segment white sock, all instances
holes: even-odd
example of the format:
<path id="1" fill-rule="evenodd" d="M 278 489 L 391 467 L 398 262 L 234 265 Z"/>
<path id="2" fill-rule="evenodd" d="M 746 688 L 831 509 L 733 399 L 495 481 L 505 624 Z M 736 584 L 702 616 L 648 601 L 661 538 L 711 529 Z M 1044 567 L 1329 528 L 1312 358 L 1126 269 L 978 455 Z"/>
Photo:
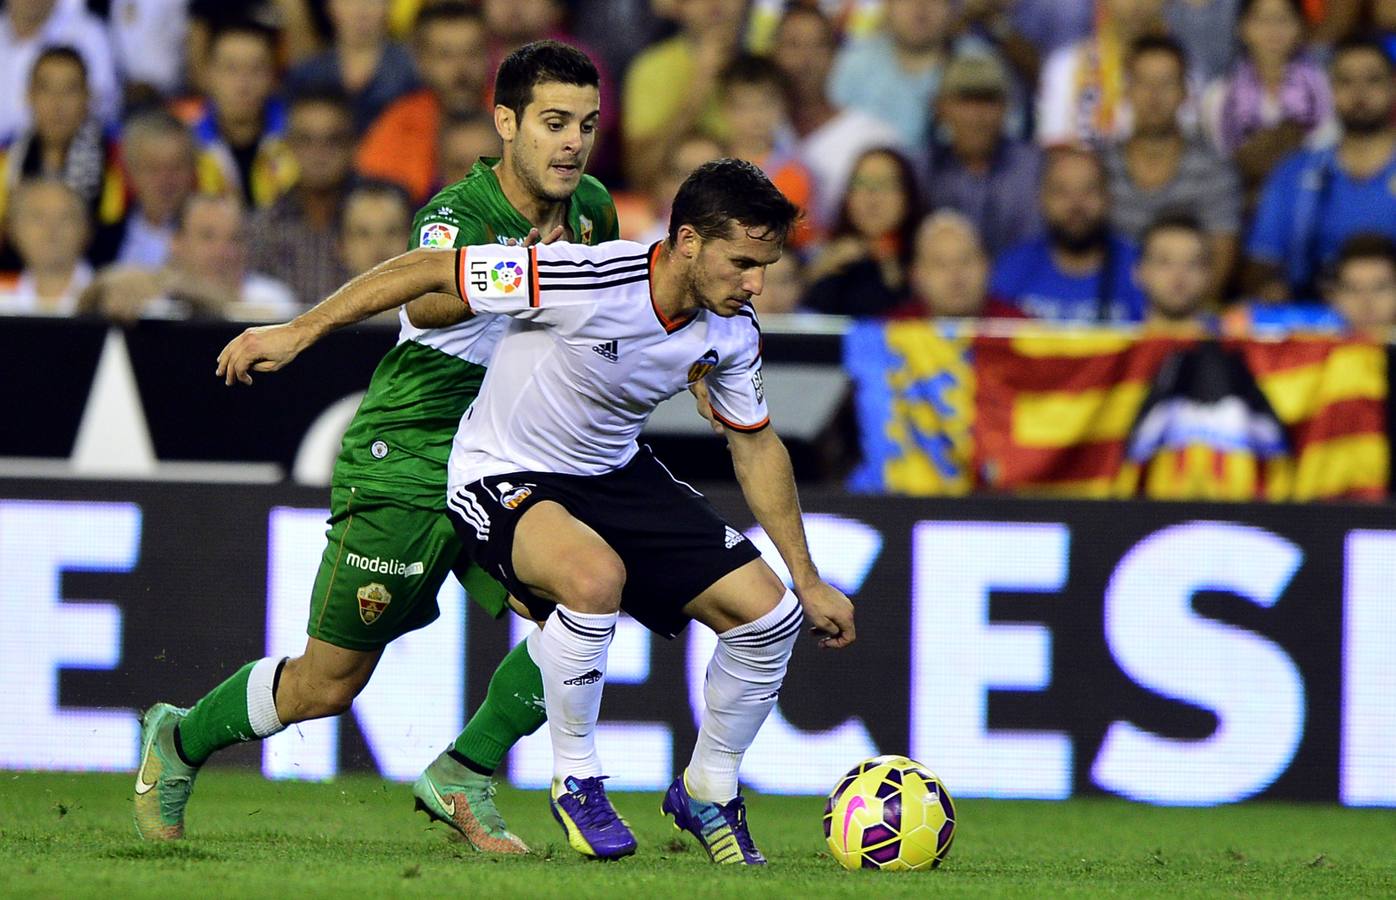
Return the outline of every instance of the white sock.
<path id="1" fill-rule="evenodd" d="M 778 698 L 790 655 L 803 623 L 803 614 L 798 601 L 788 589 L 775 609 L 759 619 L 722 633 L 708 667 L 704 689 L 705 709 L 693 755 L 684 776 L 689 795 L 700 800 L 724 804 L 738 795 L 738 772 L 743 757 Z"/>
<path id="2" fill-rule="evenodd" d="M 259 740 L 279 733 L 287 727 L 280 721 L 276 709 L 274 691 L 277 675 L 287 661 L 286 657 L 276 658 L 269 657 L 258 660 L 249 674 L 246 690 L 249 722 L 253 732 Z"/>
<path id="3" fill-rule="evenodd" d="M 529 650 L 542 671 L 545 702 L 554 758 L 554 789 L 556 793 L 567 776 L 584 778 L 602 775 L 602 769 L 595 747 L 595 730 L 603 692 L 608 648 L 614 634 L 618 613 L 592 614 L 576 612 L 558 604 Z"/>

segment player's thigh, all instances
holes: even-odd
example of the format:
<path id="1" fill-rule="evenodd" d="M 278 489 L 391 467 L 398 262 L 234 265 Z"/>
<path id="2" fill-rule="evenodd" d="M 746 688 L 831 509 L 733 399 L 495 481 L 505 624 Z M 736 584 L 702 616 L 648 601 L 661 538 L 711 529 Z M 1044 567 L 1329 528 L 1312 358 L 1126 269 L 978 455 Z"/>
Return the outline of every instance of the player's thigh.
<path id="1" fill-rule="evenodd" d="M 581 612 L 609 612 L 618 609 L 625 580 L 625 568 L 620 557 L 595 530 L 575 517 L 559 503 L 545 500 L 534 503 L 522 513 L 514 529 L 511 556 L 515 576 L 535 594 L 554 603 L 560 603 Z"/>
<path id="2" fill-rule="evenodd" d="M 437 594 L 461 552 L 461 543 L 445 516 L 437 511 L 401 505 L 361 491 L 339 488 L 332 491 L 332 507 L 326 543 L 312 591 L 307 633 L 312 638 L 346 650 L 375 651 L 405 633 L 427 625 L 438 617 Z"/>
<path id="3" fill-rule="evenodd" d="M 714 583 L 686 605 L 683 611 L 685 615 L 706 625 L 719 634 L 758 619 L 772 611 L 787 591 L 785 585 L 763 560 L 758 558 L 730 572 Z"/>

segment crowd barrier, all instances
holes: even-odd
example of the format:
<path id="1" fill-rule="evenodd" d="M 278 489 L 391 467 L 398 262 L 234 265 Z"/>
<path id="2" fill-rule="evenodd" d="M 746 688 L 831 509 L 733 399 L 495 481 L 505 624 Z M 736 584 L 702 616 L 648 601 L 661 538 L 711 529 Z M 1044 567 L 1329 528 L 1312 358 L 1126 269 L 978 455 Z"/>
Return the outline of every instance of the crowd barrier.
<path id="1" fill-rule="evenodd" d="M 958 796 L 1055 799 L 1099 792 L 1159 804 L 1208 805 L 1262 796 L 1396 807 L 1396 530 L 1385 507 L 1362 504 L 1218 504 L 1000 499 L 871 499 L 837 489 L 805 490 L 806 525 L 818 565 L 857 602 L 859 640 L 846 652 L 827 652 L 802 639 L 777 708 L 746 759 L 743 777 L 758 792 L 823 793 L 854 762 L 878 752 L 908 752 L 936 770 Z M 0 768 L 131 771 L 137 762 L 138 709 L 158 699 L 188 704 L 249 659 L 300 651 L 309 591 L 323 543 L 325 493 L 295 486 L 0 479 Z M 484 692 L 492 668 L 526 625 L 485 619 L 451 581 L 441 593 L 442 619 L 391 646 L 371 684 L 345 717 L 299 725 L 264 743 L 230 750 L 222 763 L 257 766 L 269 777 L 321 779 L 352 769 L 411 779 L 456 733 Z M 617 787 L 660 790 L 686 759 L 694 738 L 712 635 L 697 625 L 670 643 L 623 619 L 611 652 L 599 748 Z M 513 750 L 504 770 L 512 784 L 534 787 L 547 783 L 550 761 L 546 735 L 535 735 Z M 718 488 L 711 499 L 773 558 L 735 489 Z M 380 561 L 363 559 L 354 575 L 370 585 Z"/>

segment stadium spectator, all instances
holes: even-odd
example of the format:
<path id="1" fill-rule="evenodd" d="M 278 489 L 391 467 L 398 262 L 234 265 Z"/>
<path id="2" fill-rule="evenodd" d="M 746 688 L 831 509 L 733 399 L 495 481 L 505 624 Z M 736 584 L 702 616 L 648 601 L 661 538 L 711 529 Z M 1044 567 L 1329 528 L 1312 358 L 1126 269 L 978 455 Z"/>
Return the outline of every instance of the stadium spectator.
<path id="1" fill-rule="evenodd" d="M 334 252 L 338 230 L 338 212 L 353 173 L 353 110 L 347 98 L 333 88 L 320 92 L 303 94 L 291 101 L 286 138 L 300 174 L 295 185 L 270 206 L 256 212 L 251 220 L 250 268 L 288 283 L 302 304 L 314 304 L 347 280 Z"/>
<path id="2" fill-rule="evenodd" d="M 388 35 L 389 0 L 327 0 L 326 10 L 332 24 L 333 42 L 330 48 L 312 56 L 291 69 L 286 80 L 287 93 L 296 94 L 312 91 L 339 90 L 349 97 L 352 105 L 354 134 L 362 134 L 388 105 L 417 87 L 416 73 L 410 53 Z"/>
<path id="3" fill-rule="evenodd" d="M 92 279 L 92 269 L 82 256 L 91 233 L 83 200 L 72 188 L 56 178 L 29 179 L 16 187 L 8 214 L 8 231 L 22 266 L 17 280 L 7 287 L 0 285 L 0 312 L 11 314 L 69 316 L 77 311 L 79 295 Z"/>
<path id="4" fill-rule="evenodd" d="M 911 299 L 887 313 L 891 319 L 1006 317 L 1023 318 L 1016 308 L 988 297 L 989 258 L 971 219 L 956 211 L 945 209 L 931 214 L 921 222 L 916 232 L 910 282 Z"/>
<path id="5" fill-rule="evenodd" d="M 1201 120 L 1217 151 L 1234 159 L 1240 175 L 1247 210 L 1252 209 L 1261 185 L 1281 159 L 1298 148 L 1305 139 L 1333 123 L 1333 102 L 1326 72 L 1303 48 L 1305 24 L 1300 0 L 1243 0 L 1238 30 L 1243 55 L 1226 76 L 1211 83 L 1203 94 Z"/>
<path id="6" fill-rule="evenodd" d="M 897 305 L 905 295 L 915 232 L 921 218 L 921 204 L 912 164 L 893 148 L 879 148 L 864 153 L 855 165 L 844 198 L 841 214 L 828 244 L 820 250 L 807 269 L 806 276 L 810 285 L 805 306 L 816 312 L 857 316 L 879 316 Z"/>
<path id="7" fill-rule="evenodd" d="M 1134 245 L 1109 229 L 1109 200 L 1104 165 L 1095 153 L 1075 146 L 1050 149 L 1045 156 L 1039 199 L 1046 234 L 1001 253 L 994 265 L 990 288 L 992 294 L 1014 304 L 1030 317 L 1062 321 L 1137 322 L 1143 317 L 1143 298 L 1131 276 L 1137 255 Z"/>
<path id="8" fill-rule="evenodd" d="M 813 202 L 810 212 L 813 228 L 827 233 L 837 217 L 843 190 L 857 158 L 870 148 L 895 145 L 900 137 L 893 127 L 858 109 L 836 106 L 829 98 L 827 87 L 837 48 L 837 37 L 831 21 L 816 9 L 795 4 L 785 13 L 778 26 L 771 58 L 783 72 L 791 91 L 792 123 L 798 142 L 798 155 L 813 177 Z"/>
<path id="9" fill-rule="evenodd" d="M 182 89 L 189 24 L 188 0 L 111 0 L 107 26 L 119 76 L 123 82 L 127 109 L 156 103 L 161 98 L 174 96 Z"/>
<path id="10" fill-rule="evenodd" d="M 1381 339 L 1390 340 L 1390 329 L 1396 326 L 1396 243 L 1386 234 L 1367 233 L 1354 235 L 1343 242 L 1333 266 L 1333 275 L 1327 282 L 1326 296 L 1330 305 L 1352 329 L 1363 332 L 1375 332 Z"/>
<path id="11" fill-rule="evenodd" d="M 989 57 L 974 55 L 954 60 L 947 68 L 937 105 L 943 138 L 932 144 L 927 185 L 928 208 L 950 207 L 970 218 L 991 255 L 1041 233 L 1041 223 L 1035 207 L 1022 201 L 1034 195 L 1040 177 L 1041 155 L 1035 144 L 1010 138 L 1003 132 L 1009 93 L 1008 76 L 1001 63 Z"/>
<path id="12" fill-rule="evenodd" d="M 261 26 L 279 37 L 280 57 L 293 66 L 325 48 L 323 38 L 317 25 L 312 5 L 323 6 L 323 0 L 187 0 L 189 23 L 185 63 L 189 84 L 207 93 L 210 76 L 210 48 L 215 36 L 228 27 L 250 22 Z"/>
<path id="13" fill-rule="evenodd" d="M 721 110 L 728 128 L 724 155 L 752 162 L 760 167 L 784 196 L 803 211 L 808 210 L 812 200 L 812 177 L 797 155 L 789 125 L 790 113 L 789 93 L 781 70 L 769 59 L 742 53 L 727 65 L 720 77 Z M 809 245 L 814 235 L 807 218 L 801 218 L 786 245 L 797 250 Z"/>
<path id="14" fill-rule="evenodd" d="M 251 207 L 268 206 L 293 185 L 297 174 L 293 158 L 284 142 L 285 106 L 273 96 L 276 77 L 276 33 L 267 28 L 247 21 L 228 25 L 213 35 L 209 51 L 207 97 L 193 131 L 201 149 L 199 184 L 204 192 L 237 194 Z"/>
<path id="15" fill-rule="evenodd" d="M 1209 235 L 1211 273 L 1210 296 L 1220 297 L 1233 271 L 1237 253 L 1242 201 L 1238 177 L 1233 166 L 1199 138 L 1185 136 L 1178 119 L 1186 97 L 1186 61 L 1183 48 L 1169 37 L 1151 36 L 1137 41 L 1129 59 L 1126 97 L 1134 114 L 1131 135 L 1123 141 L 1110 143 L 1104 154 L 1111 198 L 1111 225 L 1121 234 L 1137 242 L 1152 222 L 1165 212 L 1186 212 L 1198 220 Z"/>
<path id="16" fill-rule="evenodd" d="M 28 178 L 55 178 L 70 186 L 84 202 L 87 220 L 104 229 L 104 234 L 124 216 L 125 188 L 115 145 L 105 138 L 101 123 L 91 116 L 85 66 L 82 57 L 70 47 L 50 47 L 42 51 L 36 59 L 27 92 L 33 114 L 31 124 L 0 155 L 0 214 L 4 209 L 6 193 Z M 115 251 L 109 238 L 99 247 L 89 247 L 91 261 L 98 264 L 110 260 Z M 12 267 L 13 259 L 0 262 L 0 267 Z"/>
<path id="17" fill-rule="evenodd" d="M 231 195 L 192 194 L 179 210 L 169 263 L 157 272 L 135 267 L 111 267 L 99 273 L 81 299 L 82 308 L 123 323 L 143 317 L 165 318 L 210 317 L 249 321 L 283 319 L 301 310 L 289 285 L 248 269 L 247 216 L 238 197 Z"/>
<path id="18" fill-rule="evenodd" d="M 1202 325 L 1212 329 L 1216 323 L 1207 308 L 1212 276 L 1210 257 L 1214 238 L 1200 220 L 1187 213 L 1164 214 L 1149 224 L 1140 238 L 1138 263 L 1135 268 L 1135 278 L 1145 296 L 1145 323 L 1151 326 L 1176 327 L 1180 325 Z"/>
<path id="19" fill-rule="evenodd" d="M 35 62 L 43 49 L 59 46 L 73 47 L 81 57 L 87 69 L 93 114 L 104 124 L 115 120 L 119 107 L 119 89 L 110 43 L 101 22 L 88 12 L 84 4 L 67 0 L 7 0 L 0 12 L 0 142 L 11 140 L 31 123 L 27 89 Z"/>
<path id="20" fill-rule="evenodd" d="M 652 182 L 652 186 L 639 202 L 629 201 L 624 194 L 617 197 L 618 211 L 622 238 L 648 244 L 667 238 L 671 204 L 680 186 L 690 173 L 704 163 L 721 158 L 723 154 L 722 145 L 714 139 L 700 132 L 693 132 L 680 138 L 671 148 L 665 159 L 663 167 Z"/>
<path id="21" fill-rule="evenodd" d="M 973 36 L 956 38 L 955 6 L 951 0 L 886 0 L 884 30 L 845 45 L 837 54 L 829 84 L 831 100 L 841 106 L 857 108 L 896 128 L 904 152 L 919 152 L 928 142 L 933 104 L 947 60 L 963 53 L 994 53 L 991 47 Z"/>
<path id="22" fill-rule="evenodd" d="M 1167 0 L 1163 14 L 1168 31 L 1185 51 L 1186 67 L 1193 77 L 1204 83 L 1220 76 L 1230 68 L 1236 50 L 1235 27 L 1243 0 Z"/>
<path id="23" fill-rule="evenodd" d="M 479 14 L 461 3 L 443 2 L 423 9 L 414 30 L 414 57 L 424 88 L 402 97 L 388 107 L 371 126 L 358 149 L 356 161 L 360 174 L 402 184 L 418 204 L 426 200 L 438 177 L 437 149 L 440 124 L 444 114 L 462 115 L 484 110 L 484 98 L 488 76 L 485 26 Z"/>
<path id="24" fill-rule="evenodd" d="M 1014 31 L 1024 37 L 1035 47 L 1041 58 L 1046 58 L 1059 48 L 1077 43 L 1089 37 L 1094 28 L 1096 0 L 963 0 L 968 14 L 972 14 L 975 6 L 995 7 L 1005 10 L 1009 16 Z"/>
<path id="25" fill-rule="evenodd" d="M 1339 44 L 1330 66 L 1334 100 L 1343 135 L 1335 145 L 1301 150 L 1282 161 L 1265 185 L 1247 246 L 1246 285 L 1253 296 L 1272 301 L 1315 296 L 1314 281 L 1347 237 L 1366 230 L 1396 235 L 1396 197 L 1391 188 L 1396 179 L 1396 129 L 1391 125 L 1396 89 L 1392 63 L 1379 44 L 1359 37 Z"/>
<path id="26" fill-rule="evenodd" d="M 624 77 L 621 106 L 621 125 L 626 173 L 633 187 L 644 189 L 658 173 L 673 142 L 691 130 L 703 130 L 720 139 L 726 136 L 719 105 L 718 86 L 720 73 L 739 52 L 745 6 L 744 0 L 680 0 L 673 9 L 681 29 L 678 35 L 650 46 L 636 57 Z"/>
<path id="27" fill-rule="evenodd" d="M 383 261 L 404 252 L 410 240 L 412 211 L 409 199 L 401 187 L 391 183 L 364 181 L 352 188 L 345 197 L 341 214 L 337 244 L 337 255 L 343 267 L 351 276 L 365 271 Z"/>
<path id="28" fill-rule="evenodd" d="M 962 0 L 958 5 L 960 33 L 973 35 L 995 49 L 1012 71 L 1014 80 L 1022 84 L 1036 84 L 1044 47 L 1035 41 L 1039 28 L 1029 23 L 1031 15 L 1044 18 L 1041 28 L 1051 29 L 1083 11 L 1087 12 L 1083 30 L 1074 37 L 1078 39 L 1090 31 L 1089 4 L 1086 0 L 1072 0 L 1057 4 L 1065 16 L 1055 16 L 1046 9 L 1046 4 L 1011 0 Z"/>
<path id="29" fill-rule="evenodd" d="M 592 58 L 599 64 L 603 60 L 611 73 L 624 73 L 634 58 L 648 46 L 671 33 L 672 25 L 666 2 L 658 0 L 570 0 L 568 7 L 571 12 L 572 27 L 579 40 L 596 51 L 601 59 Z"/>
<path id="30" fill-rule="evenodd" d="M 464 177 L 470 170 L 478 158 L 498 158 L 502 151 L 502 145 L 492 117 L 481 111 L 464 114 L 448 114 L 443 117 L 439 130 L 437 156 L 438 172 L 432 190 L 437 190 Z"/>
<path id="31" fill-rule="evenodd" d="M 196 150 L 190 130 L 169 113 L 159 109 L 140 113 L 128 120 L 123 130 L 122 154 L 131 196 L 126 215 L 115 230 L 113 242 L 116 248 L 115 263 L 158 270 L 167 260 L 177 212 L 194 189 L 196 180 Z"/>
<path id="32" fill-rule="evenodd" d="M 751 299 L 759 315 L 787 314 L 799 311 L 805 292 L 804 266 L 796 253 L 785 252 L 777 262 L 767 267 L 762 292 Z"/>
<path id="33" fill-rule="evenodd" d="M 1127 50 L 1142 36 L 1167 32 L 1162 16 L 1163 0 L 1097 0 L 1098 18 L 1095 33 L 1084 41 L 1057 49 L 1044 64 L 1039 86 L 1037 118 L 1038 143 L 1048 146 L 1078 142 L 1094 142 L 1121 136 L 1129 121 L 1125 96 L 1125 66 Z"/>

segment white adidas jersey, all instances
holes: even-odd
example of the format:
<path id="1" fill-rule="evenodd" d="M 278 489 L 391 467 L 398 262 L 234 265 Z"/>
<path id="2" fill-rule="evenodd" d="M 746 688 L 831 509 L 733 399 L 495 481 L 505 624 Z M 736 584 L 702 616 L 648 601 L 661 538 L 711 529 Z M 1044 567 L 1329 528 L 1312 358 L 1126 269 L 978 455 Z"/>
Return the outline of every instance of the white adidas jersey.
<path id="1" fill-rule="evenodd" d="M 665 321 L 652 301 L 649 276 L 659 248 L 619 240 L 596 246 L 562 243 L 531 247 L 473 246 L 457 250 L 457 289 L 475 313 L 499 313 L 510 318 L 490 364 L 479 395 L 460 423 L 450 455 L 448 481 L 453 488 L 490 476 L 521 470 L 597 476 L 626 465 L 638 450 L 637 438 L 656 405 L 706 377 L 714 414 L 729 428 L 754 432 L 769 424 L 761 375 L 760 333 L 752 310 L 726 319 L 704 309 L 681 321 Z"/>

